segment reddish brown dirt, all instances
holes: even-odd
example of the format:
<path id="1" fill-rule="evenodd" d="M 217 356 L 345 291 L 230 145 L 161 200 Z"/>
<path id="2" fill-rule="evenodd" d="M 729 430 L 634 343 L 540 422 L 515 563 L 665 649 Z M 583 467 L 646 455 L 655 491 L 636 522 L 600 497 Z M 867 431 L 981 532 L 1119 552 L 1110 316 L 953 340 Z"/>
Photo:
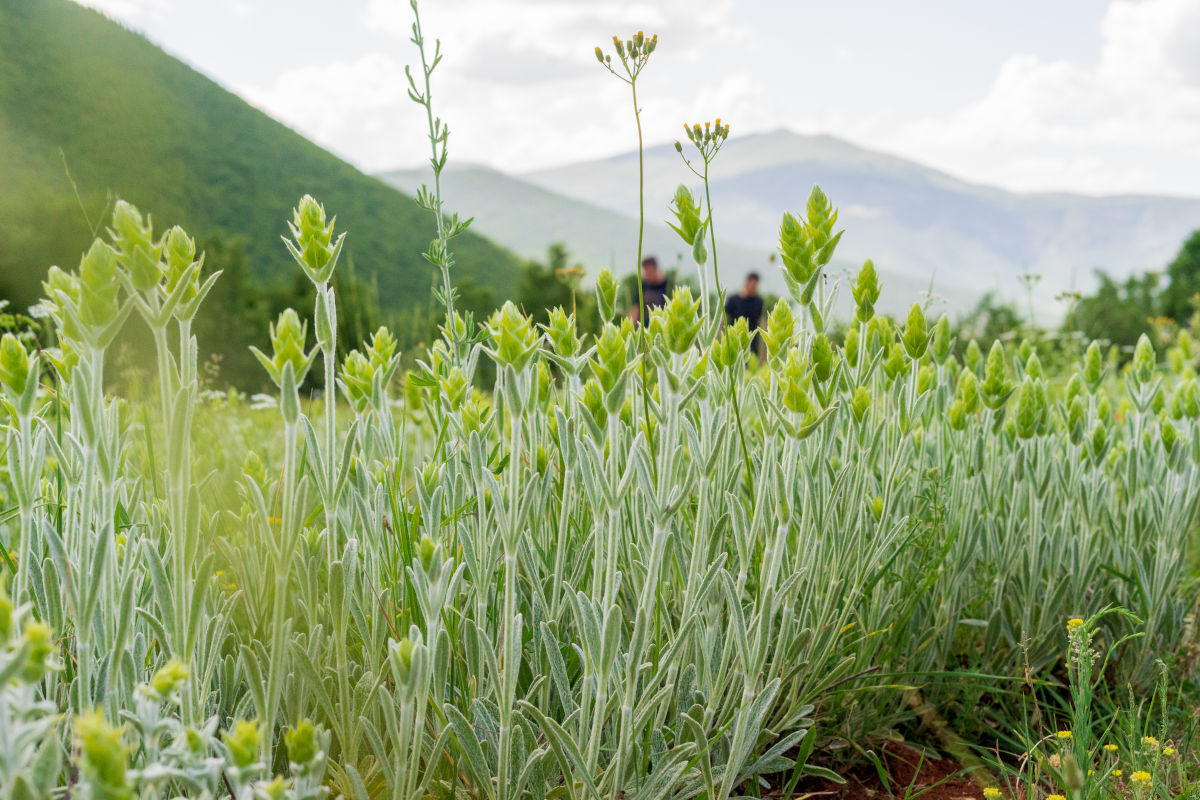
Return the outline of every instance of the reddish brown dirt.
<path id="1" fill-rule="evenodd" d="M 960 766 L 953 761 L 932 759 L 927 755 L 923 760 L 921 750 L 902 744 L 888 744 L 883 752 L 890 786 L 885 785 L 873 769 L 862 770 L 844 776 L 846 784 L 839 785 L 823 780 L 804 782 L 792 797 L 799 799 L 828 800 L 901 800 L 905 798 L 924 800 L 983 800 L 982 789 L 972 781 L 962 775 Z M 782 794 L 769 795 L 782 800 Z"/>

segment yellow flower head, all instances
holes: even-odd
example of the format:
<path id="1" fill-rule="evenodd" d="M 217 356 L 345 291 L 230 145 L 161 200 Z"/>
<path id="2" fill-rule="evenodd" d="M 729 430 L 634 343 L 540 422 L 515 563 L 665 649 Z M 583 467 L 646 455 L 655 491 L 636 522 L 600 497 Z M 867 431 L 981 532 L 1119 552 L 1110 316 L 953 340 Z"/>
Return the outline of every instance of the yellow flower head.
<path id="1" fill-rule="evenodd" d="M 1142 739 L 1142 745 L 1147 749 L 1157 751 L 1159 748 L 1159 742 L 1154 736 L 1144 736 Z"/>
<path id="2" fill-rule="evenodd" d="M 1000 789 L 993 787 L 988 787 L 983 790 L 984 797 L 988 800 L 997 800 L 1002 797 Z"/>
<path id="3" fill-rule="evenodd" d="M 1165 756 L 1169 757 L 1175 755 L 1176 751 L 1173 747 L 1164 747 L 1161 752 Z"/>
<path id="4" fill-rule="evenodd" d="M 1103 747 L 1104 750 L 1110 752 L 1115 752 L 1120 748 L 1115 744 L 1105 744 Z"/>
<path id="5" fill-rule="evenodd" d="M 1073 632 L 1084 624 L 1084 620 L 1080 618 L 1071 618 L 1066 623 L 1066 628 L 1069 634 Z"/>
<path id="6" fill-rule="evenodd" d="M 1149 772 L 1141 770 L 1134 772 L 1131 776 L 1132 783 L 1145 784 L 1151 782 L 1151 776 Z"/>
<path id="7" fill-rule="evenodd" d="M 1062 740 L 1070 740 L 1074 737 L 1070 730 L 1058 730 L 1055 735 L 1057 739 Z"/>
<path id="8" fill-rule="evenodd" d="M 1111 772 L 1114 777 L 1120 777 L 1123 775 L 1123 771 L 1120 769 L 1115 769 Z"/>
<path id="9" fill-rule="evenodd" d="M 1064 796 L 1057 794 L 1052 794 L 1047 796 L 1046 800 L 1067 800 Z"/>

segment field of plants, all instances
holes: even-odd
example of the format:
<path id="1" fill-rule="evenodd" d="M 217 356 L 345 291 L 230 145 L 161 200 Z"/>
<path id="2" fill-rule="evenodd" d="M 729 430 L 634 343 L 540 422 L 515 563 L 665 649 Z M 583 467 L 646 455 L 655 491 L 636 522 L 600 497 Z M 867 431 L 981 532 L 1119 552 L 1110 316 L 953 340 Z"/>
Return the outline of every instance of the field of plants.
<path id="1" fill-rule="evenodd" d="M 680 149 L 704 191 L 680 188 L 671 205 L 675 229 L 693 253 L 699 292 L 679 287 L 643 327 L 625 317 L 617 278 L 603 270 L 593 285 L 600 333 L 585 336 L 569 307 L 539 326 L 511 302 L 482 322 L 455 311 L 453 240 L 467 225 L 444 211 L 438 183 L 449 133 L 433 111 L 429 79 L 438 61 L 416 23 L 413 98 L 427 110 L 435 183 L 418 198 L 438 222 L 428 253 L 446 312 L 440 338 L 418 353 L 400 353 L 386 328 L 364 342 L 339 342 L 334 276 L 345 235 L 317 199 L 299 200 L 284 244 L 316 297 L 311 320 L 284 311 L 254 353 L 277 392 L 264 400 L 208 389 L 191 323 L 219 277 L 183 229 L 155 230 L 148 215 L 121 201 L 75 270 L 49 269 L 42 306 L 54 346 L 6 333 L 0 347 L 0 798 L 548 798 L 684 798 L 860 796 L 866 774 L 877 797 L 916 797 L 940 787 L 895 780 L 889 747 L 953 765 L 960 796 L 1042 800 L 1197 796 L 1197 568 L 1194 552 L 1200 484 L 1200 348 L 1185 325 L 1157 344 L 1144 336 L 1131 355 L 1020 331 L 985 350 L 916 303 L 900 322 L 874 313 L 882 288 L 869 260 L 846 286 L 828 276 L 841 233 L 835 203 L 817 188 L 781 225 L 777 252 L 790 293 L 768 312 L 760 361 L 744 323 L 724 325 L 715 234 L 721 201 L 707 190 L 728 125 L 690 125 Z M 658 41 L 639 33 L 595 54 L 632 92 Z M 129 324 L 148 330 L 155 358 L 117 393 L 115 337 Z M 318 370 L 331 391 L 321 398 L 306 380 Z"/>

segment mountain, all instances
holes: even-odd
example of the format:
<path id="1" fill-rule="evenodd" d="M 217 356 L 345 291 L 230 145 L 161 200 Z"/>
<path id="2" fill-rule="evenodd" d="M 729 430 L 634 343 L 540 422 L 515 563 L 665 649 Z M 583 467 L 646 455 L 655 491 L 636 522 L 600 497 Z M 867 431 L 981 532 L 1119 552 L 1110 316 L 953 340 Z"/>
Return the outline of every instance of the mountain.
<path id="1" fill-rule="evenodd" d="M 591 193 L 581 190 L 555 191 L 526 179 L 478 165 L 449 165 L 442 176 L 442 189 L 450 208 L 474 219 L 473 229 L 526 258 L 541 259 L 550 243 L 565 243 L 571 255 L 592 273 L 607 266 L 619 275 L 636 269 L 637 238 L 636 193 L 631 214 L 610 199 L 610 207 L 588 201 Z M 769 261 L 774 245 L 770 236 L 757 240 L 738 240 L 722 236 L 717 245 L 722 285 L 729 290 L 739 285 L 746 271 L 754 269 L 761 274 L 768 289 L 781 293 L 785 286 L 777 268 Z M 656 255 L 660 263 L 668 267 L 678 265 L 682 274 L 695 275 L 695 266 L 688 249 L 663 220 L 670 216 L 668 205 L 674 186 L 663 202 L 660 194 L 649 195 L 643 253 Z M 908 306 L 915 295 L 928 289 L 928 278 L 883 271 L 893 293 L 881 307 L 892 312 Z M 430 180 L 429 168 L 390 171 L 379 176 L 386 182 L 408 193 Z M 616 179 L 604 185 L 613 198 L 622 198 L 630 188 Z M 957 306 L 966 303 L 969 293 L 947 289 Z M 718 206 L 718 231 L 723 230 L 723 208 Z M 632 188 L 636 192 L 636 161 Z M 705 269 L 711 272 L 711 260 Z"/>
<path id="2" fill-rule="evenodd" d="M 884 273 L 887 306 L 913 302 L 909 287 L 930 285 L 957 310 L 982 292 L 993 288 L 1010 297 L 1023 297 L 1022 273 L 1041 274 L 1034 296 L 1040 313 L 1054 314 L 1058 307 L 1052 298 L 1063 290 L 1091 288 L 1095 268 L 1119 277 L 1165 266 L 1190 232 L 1200 227 L 1200 199 L 1150 196 L 1093 197 L 1060 193 L 1018 193 L 972 184 L 905 159 L 865 149 L 835 138 L 779 131 L 730 138 L 713 164 L 711 185 L 717 234 L 735 246 L 773 247 L 784 210 L 802 211 L 812 184 L 820 185 L 838 208 L 846 231 L 838 250 L 838 263 L 853 270 L 869 256 Z M 637 155 L 629 154 L 527 173 L 517 177 L 540 188 L 626 215 L 637 213 Z M 670 144 L 646 149 L 647 207 L 664 211 L 678 183 L 697 184 Z"/>
<path id="3" fill-rule="evenodd" d="M 318 198 L 348 234 L 344 259 L 353 261 L 357 275 L 377 281 L 381 303 L 394 307 L 428 299 L 434 269 L 421 256 L 434 234 L 433 217 L 410 197 L 343 162 L 102 14 L 66 0 L 0 0 L 0 253 L 0 293 L 23 305 L 34 300 L 49 264 L 74 267 L 90 239 L 111 196 L 125 198 L 153 216 L 157 229 L 179 223 L 199 239 L 215 234 L 243 239 L 249 272 L 259 280 L 294 276 L 296 269 L 280 240 L 293 206 L 305 192 Z M 476 234 L 455 239 L 457 273 L 505 295 L 514 285 L 519 259 Z"/>

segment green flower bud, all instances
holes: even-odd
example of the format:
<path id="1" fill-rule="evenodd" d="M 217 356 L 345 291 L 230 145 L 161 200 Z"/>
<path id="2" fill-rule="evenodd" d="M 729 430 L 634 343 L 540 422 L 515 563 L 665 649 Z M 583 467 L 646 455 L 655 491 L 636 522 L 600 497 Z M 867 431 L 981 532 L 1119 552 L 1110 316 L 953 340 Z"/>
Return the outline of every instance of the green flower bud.
<path id="1" fill-rule="evenodd" d="M 598 427 L 603 429 L 607 423 L 607 409 L 605 401 L 605 392 L 598 378 L 594 377 L 588 380 L 582 388 L 580 395 L 580 401 Z"/>
<path id="2" fill-rule="evenodd" d="M 859 362 L 861 338 L 859 329 L 856 325 L 851 327 L 847 330 L 843 350 L 846 361 L 849 366 L 853 368 L 857 367 Z"/>
<path id="3" fill-rule="evenodd" d="M 163 276 L 161 260 L 162 245 L 154 241 L 152 226 L 148 217 L 144 222 L 139 211 L 131 204 L 121 200 L 116 203 L 113 213 L 113 227 L 109 231 L 119 263 L 128 272 L 131 282 L 138 291 L 145 292 L 156 286 Z"/>
<path id="4" fill-rule="evenodd" d="M 832 233 L 837 221 L 837 212 L 819 187 L 814 186 L 806 206 L 807 220 L 801 220 L 791 213 L 785 213 L 780 228 L 780 253 L 784 269 L 784 275 L 790 290 L 797 301 L 806 306 L 810 303 L 813 287 L 811 282 L 824 266 L 829 264 L 842 232 Z"/>
<path id="5" fill-rule="evenodd" d="M 596 359 L 592 366 L 592 370 L 604 394 L 611 392 L 618 382 L 628 363 L 627 345 L 619 327 L 609 324 L 604 327 L 597 342 Z"/>
<path id="6" fill-rule="evenodd" d="M 963 413 L 974 414 L 980 407 L 980 397 L 977 380 L 975 374 L 967 369 L 959 374 L 958 391 L 958 399 L 962 406 Z"/>
<path id="7" fill-rule="evenodd" d="M 877 273 L 872 260 L 868 259 L 864 263 L 854 283 L 852 283 L 851 290 L 856 306 L 856 318 L 861 323 L 867 323 L 874 316 L 876 303 L 880 295 L 881 289 Z"/>
<path id="8" fill-rule="evenodd" d="M 1195 379 L 1189 379 L 1183 389 L 1183 401 L 1182 406 L 1185 414 L 1188 418 L 1193 419 L 1200 417 L 1200 388 Z"/>
<path id="9" fill-rule="evenodd" d="M 297 385 L 306 377 L 316 350 L 306 354 L 305 349 L 307 337 L 307 322 L 302 322 L 296 312 L 289 307 L 280 314 L 276 323 L 269 328 L 273 354 L 269 359 L 260 351 L 253 347 L 252 350 L 277 386 L 282 384 L 282 376 L 286 365 L 291 364 Z"/>
<path id="10" fill-rule="evenodd" d="M 612 273 L 607 269 L 602 269 L 597 277 L 596 288 L 597 305 L 602 323 L 608 323 L 616 316 L 616 304 L 619 285 Z"/>
<path id="11" fill-rule="evenodd" d="M 1112 411 L 1111 402 L 1106 392 L 1099 392 L 1097 395 L 1097 417 L 1103 421 L 1108 421 L 1112 416 Z"/>
<path id="12" fill-rule="evenodd" d="M 175 226 L 164 235 L 166 267 L 166 287 L 168 292 L 173 292 L 188 271 L 196 261 L 195 243 L 182 228 Z M 199 292 L 200 282 L 199 269 L 190 276 L 189 285 L 184 289 L 181 301 L 186 304 L 195 298 Z"/>
<path id="13" fill-rule="evenodd" d="M 1098 422 L 1093 429 L 1088 443 L 1089 453 L 1093 460 L 1099 460 L 1103 455 L 1107 449 L 1108 445 L 1107 434 L 1107 428 L 1103 422 Z"/>
<path id="14" fill-rule="evenodd" d="M 165 665 L 156 672 L 149 682 L 148 689 L 153 699 L 162 702 L 166 702 L 176 694 L 189 677 L 189 668 L 177 658 L 173 657 Z"/>
<path id="15" fill-rule="evenodd" d="M 948 423 L 953 430 L 960 431 L 966 429 L 966 411 L 964 405 L 961 400 L 955 400 L 950 405 L 947 410 Z"/>
<path id="16" fill-rule="evenodd" d="M 934 361 L 939 364 L 944 364 L 949 357 L 953 346 L 953 339 L 949 321 L 946 315 L 942 313 L 934 327 L 931 342 Z"/>
<path id="17" fill-rule="evenodd" d="M 777 301 L 768 318 L 767 325 L 763 338 L 770 360 L 776 360 L 791 347 L 795 329 L 795 321 L 790 304 L 782 298 Z"/>
<path id="18" fill-rule="evenodd" d="M 893 343 L 888 350 L 888 356 L 884 361 L 882 367 L 885 374 L 889 381 L 894 381 L 900 376 L 907 374 L 910 364 L 904 355 L 904 349 L 899 343 Z"/>
<path id="19" fill-rule="evenodd" d="M 810 357 L 814 370 L 814 374 L 818 382 L 823 383 L 829 380 L 832 374 L 836 363 L 836 359 L 831 342 L 823 333 L 819 333 L 813 338 Z"/>
<path id="20" fill-rule="evenodd" d="M 967 367 L 978 375 L 979 366 L 983 359 L 982 353 L 976 339 L 970 339 L 966 348 L 964 356 Z"/>
<path id="21" fill-rule="evenodd" d="M 692 192 L 684 185 L 680 184 L 676 190 L 671 208 L 677 222 L 668 224 L 689 247 L 695 247 L 698 242 L 702 242 L 706 224 L 701 215 L 700 202 L 694 198 Z"/>
<path id="22" fill-rule="evenodd" d="M 1177 429 L 1170 420 L 1165 418 L 1160 418 L 1160 435 L 1165 449 L 1168 454 L 1172 454 L 1179 439 L 1179 434 Z"/>
<path id="23" fill-rule="evenodd" d="M 911 359 L 918 360 L 924 356 L 929 340 L 926 318 L 924 313 L 919 304 L 914 303 L 910 309 L 905 324 L 901 338 L 905 350 Z"/>
<path id="24" fill-rule="evenodd" d="M 663 309 L 665 322 L 665 337 L 668 348 L 674 353 L 683 354 L 691 348 L 699 331 L 703 321 L 699 314 L 699 298 L 693 299 L 689 288 L 685 286 L 676 289 Z"/>
<path id="25" fill-rule="evenodd" d="M 397 681 L 402 686 L 407 684 L 411 676 L 413 659 L 416 646 L 412 640 L 406 637 L 398 642 L 393 641 L 390 646 L 389 651 L 390 662 Z"/>
<path id="26" fill-rule="evenodd" d="M 1069 400 L 1066 421 L 1067 431 L 1072 443 L 1078 444 L 1082 441 L 1086 419 L 1086 410 L 1083 401 L 1079 395 Z"/>
<path id="27" fill-rule="evenodd" d="M 918 369 L 917 378 L 917 389 L 918 395 L 926 393 L 935 384 L 936 374 L 936 370 L 931 364 L 921 364 Z"/>
<path id="28" fill-rule="evenodd" d="M 249 477 L 257 485 L 262 486 L 266 483 L 267 477 L 267 473 L 265 465 L 258 454 L 254 450 L 250 450 L 245 457 L 243 464 L 243 473 Z"/>
<path id="29" fill-rule="evenodd" d="M 343 361 L 341 372 L 341 384 L 345 397 L 355 411 L 361 413 L 367 406 L 371 399 L 374 371 L 368 359 L 356 350 L 352 350 Z"/>
<path id="30" fill-rule="evenodd" d="M 1037 432 L 1040 417 L 1034 380 L 1027 377 L 1020 385 L 1017 398 L 1017 408 L 1015 420 L 1016 432 L 1019 438 L 1028 439 L 1034 436 Z"/>
<path id="31" fill-rule="evenodd" d="M 782 395 L 783 404 L 789 411 L 809 417 L 814 415 L 814 407 L 808 393 L 811 387 L 811 377 L 812 371 L 801 352 L 794 347 L 788 353 L 787 358 L 779 377 L 779 382 Z"/>
<path id="32" fill-rule="evenodd" d="M 305 195 L 294 210 L 293 219 L 288 225 L 295 242 L 284 239 L 285 243 L 293 257 L 316 286 L 326 285 L 331 277 L 342 248 L 345 233 L 333 240 L 333 229 L 337 218 L 327 221 L 324 207 L 309 195 Z"/>
<path id="33" fill-rule="evenodd" d="M 1103 379 L 1103 362 L 1099 344 L 1093 341 L 1088 347 L 1085 353 L 1082 375 L 1084 383 L 1092 393 L 1096 392 Z"/>
<path id="34" fill-rule="evenodd" d="M 6 332 L 0 339 L 0 387 L 7 391 L 13 399 L 18 398 L 24 394 L 27 388 L 33 366 L 31 357 L 22 342 L 14 335 Z"/>
<path id="35" fill-rule="evenodd" d="M 397 341 L 387 327 L 380 327 L 373 335 L 370 343 L 366 345 L 366 354 L 373 370 L 380 373 L 384 373 L 391 369 L 397 354 Z"/>
<path id="36" fill-rule="evenodd" d="M 746 354 L 750 344 L 750 335 L 747 322 L 744 318 L 738 318 L 734 324 L 726 327 L 719 338 L 711 348 L 713 362 L 719 367 L 723 369 L 739 366 L 744 367 Z"/>
<path id="37" fill-rule="evenodd" d="M 520 312 L 511 301 L 506 301 L 502 308 L 493 313 L 486 324 L 494 349 L 491 354 L 498 365 L 505 366 L 512 366 L 519 371 L 524 369 L 537 351 L 539 339 L 528 316 Z"/>
<path id="38" fill-rule="evenodd" d="M 51 660 L 55 650 L 51 628 L 39 621 L 31 621 L 24 624 L 22 632 L 23 646 L 27 648 L 26 661 L 21 674 L 22 679 L 27 683 L 36 683 L 42 680 L 51 667 Z"/>
<path id="39" fill-rule="evenodd" d="M 81 757 L 80 762 L 81 772 L 89 785 L 91 797 L 109 800 L 125 800 L 133 797 L 133 792 L 127 781 L 127 752 L 122 740 L 123 729 L 106 723 L 101 710 L 83 711 L 74 720 L 74 732 L 76 745 Z"/>
<path id="40" fill-rule="evenodd" d="M 80 300 L 79 307 L 79 318 L 84 325 L 97 329 L 103 329 L 115 320 L 120 310 L 118 300 L 119 281 L 116 256 L 111 247 L 97 238 L 82 259 L 79 271 Z"/>
<path id="41" fill-rule="evenodd" d="M 463 404 L 460 410 L 464 434 L 468 436 L 473 433 L 484 429 L 492 417 L 492 406 L 478 393 L 473 393 L 471 398 Z"/>
<path id="42" fill-rule="evenodd" d="M 260 782 L 254 786 L 254 794 L 255 800 L 285 800 L 292 785 L 291 781 L 277 774 L 271 781 L 264 783 Z"/>
<path id="43" fill-rule="evenodd" d="M 223 739 L 229 754 L 229 759 L 234 766 L 240 769 L 245 770 L 257 764 L 263 740 L 263 732 L 261 723 L 249 720 L 238 720 L 231 730 L 223 734 Z"/>
<path id="44" fill-rule="evenodd" d="M 318 730 L 309 720 L 303 719 L 296 726 L 286 731 L 284 737 L 289 762 L 296 765 L 308 765 L 317 759 L 320 753 L 320 745 L 318 741 Z"/>
<path id="45" fill-rule="evenodd" d="M 984 374 L 984 380 L 980 388 L 984 405 L 993 410 L 997 410 L 1004 404 L 1012 390 L 1012 386 L 1007 376 L 1003 346 L 997 340 L 990 349 L 987 359 Z"/>
<path id="46" fill-rule="evenodd" d="M 860 386 L 856 388 L 851 401 L 851 410 L 853 417 L 857 423 L 861 424 L 865 419 L 870 408 L 871 400 L 869 393 L 865 387 Z"/>
<path id="47" fill-rule="evenodd" d="M 1018 349 L 1018 355 L 1022 363 L 1028 361 L 1030 357 L 1036 353 L 1036 348 L 1029 338 L 1023 338 L 1020 343 Z"/>
<path id="48" fill-rule="evenodd" d="M 1135 380 L 1141 385 L 1147 385 L 1153 378 L 1157 361 L 1154 349 L 1148 337 L 1142 333 L 1137 342 L 1132 363 L 1132 373 Z"/>
<path id="49" fill-rule="evenodd" d="M 556 307 L 550 311 L 548 324 L 542 327 L 558 355 L 568 358 L 578 355 L 582 348 L 582 343 L 578 335 L 574 316 L 568 313 L 561 307 Z"/>
<path id="50" fill-rule="evenodd" d="M 1064 398 L 1068 403 L 1076 398 L 1081 396 L 1083 391 L 1083 382 L 1078 372 L 1074 372 L 1068 382 L 1064 392 Z"/>
<path id="51" fill-rule="evenodd" d="M 1025 363 L 1024 371 L 1025 375 L 1036 380 L 1040 380 L 1044 378 L 1044 374 L 1042 366 L 1038 357 L 1036 351 L 1032 351 L 1029 355 Z"/>

